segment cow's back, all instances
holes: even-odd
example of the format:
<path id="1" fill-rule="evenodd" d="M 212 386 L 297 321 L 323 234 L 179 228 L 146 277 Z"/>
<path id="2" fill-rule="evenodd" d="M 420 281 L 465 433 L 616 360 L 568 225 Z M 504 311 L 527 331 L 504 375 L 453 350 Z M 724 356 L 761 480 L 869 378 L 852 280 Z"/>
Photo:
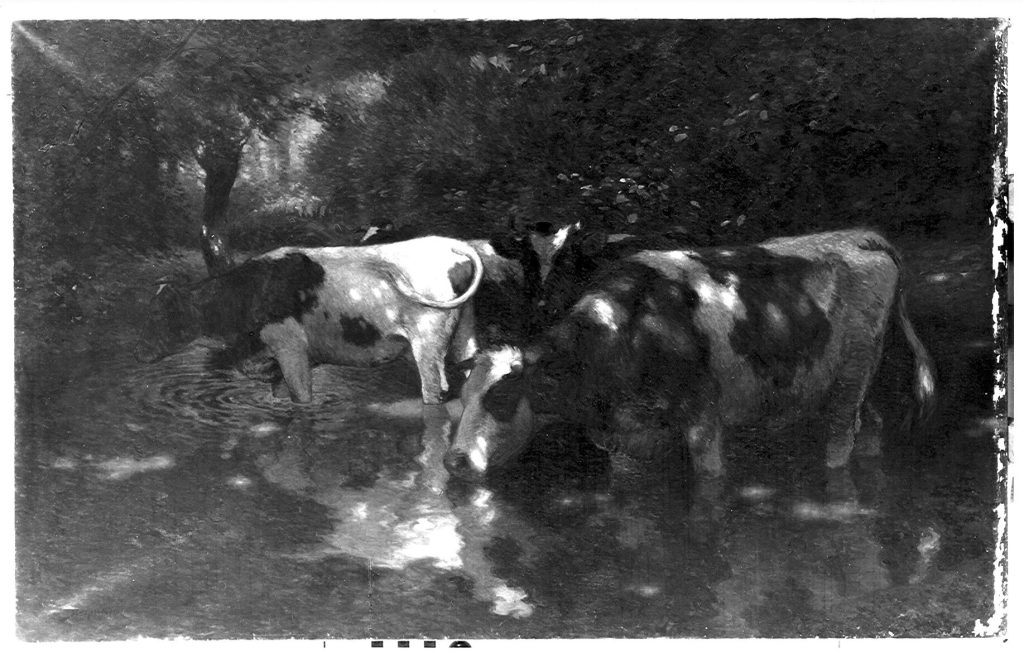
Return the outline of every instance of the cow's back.
<path id="1" fill-rule="evenodd" d="M 277 259 L 292 253 L 303 254 L 324 268 L 327 280 L 346 293 L 384 292 L 383 284 L 401 283 L 403 287 L 429 299 L 443 301 L 452 299 L 467 285 L 473 274 L 472 265 L 463 252 L 468 248 L 463 242 L 439 236 L 428 236 L 420 238 L 378 245 L 316 248 L 284 247 L 264 254 L 261 258 Z"/>

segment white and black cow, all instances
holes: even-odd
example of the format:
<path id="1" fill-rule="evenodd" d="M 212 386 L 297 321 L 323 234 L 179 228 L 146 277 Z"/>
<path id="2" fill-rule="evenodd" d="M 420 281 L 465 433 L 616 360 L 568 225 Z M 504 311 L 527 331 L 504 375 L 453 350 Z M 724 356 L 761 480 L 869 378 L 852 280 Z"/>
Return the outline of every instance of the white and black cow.
<path id="1" fill-rule="evenodd" d="M 698 475 L 714 477 L 722 474 L 722 432 L 726 428 L 757 424 L 782 425 L 804 415 L 824 414 L 827 428 L 827 467 L 845 466 L 859 430 L 864 399 L 879 362 L 890 315 L 895 311 L 916 359 L 915 391 L 922 417 L 932 410 L 935 390 L 934 365 L 908 320 L 900 283 L 900 262 L 894 249 L 880 236 L 862 229 L 770 240 L 754 246 L 639 252 L 604 266 L 566 314 L 528 347 L 501 346 L 478 353 L 462 390 L 464 412 L 445 462 L 453 474 L 473 479 L 513 458 L 531 438 L 535 410 L 586 426 L 591 437 L 601 446 L 643 456 L 665 451 L 665 445 L 686 442 Z"/>
<path id="2" fill-rule="evenodd" d="M 319 364 L 368 365 L 394 359 L 410 346 L 421 378 L 423 402 L 438 404 L 447 390 L 444 365 L 447 353 L 457 362 L 471 358 L 477 349 L 472 299 L 485 272 L 479 254 L 461 241 L 439 237 L 427 237 L 390 244 L 364 247 L 280 248 L 253 258 L 227 272 L 183 288 L 165 284 L 158 291 L 139 357 L 144 360 L 157 360 L 201 335 L 224 339 L 239 362 L 265 361 L 276 396 L 287 394 L 296 402 L 312 401 L 311 367 Z"/>

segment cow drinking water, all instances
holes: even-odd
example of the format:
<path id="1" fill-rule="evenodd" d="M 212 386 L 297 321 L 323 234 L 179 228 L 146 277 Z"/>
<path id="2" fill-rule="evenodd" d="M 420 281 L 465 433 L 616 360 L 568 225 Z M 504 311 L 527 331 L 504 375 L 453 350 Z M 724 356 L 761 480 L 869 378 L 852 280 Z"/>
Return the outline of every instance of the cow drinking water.
<path id="1" fill-rule="evenodd" d="M 477 352 L 472 299 L 483 276 L 483 264 L 475 249 L 456 239 L 428 237 L 379 246 L 313 248 L 285 247 L 257 256 L 226 272 L 185 287 L 167 283 L 159 288 L 138 357 L 150 361 L 160 359 L 201 335 L 223 339 L 239 361 L 263 360 L 278 397 L 288 393 L 294 402 L 310 402 L 312 397 L 312 366 L 322 363 L 353 365 L 375 364 L 395 358 L 410 346 L 420 375 L 423 401 L 428 404 L 440 403 L 447 388 L 444 370 L 446 354 L 461 362 Z"/>
<path id="2" fill-rule="evenodd" d="M 699 476 L 722 476 L 722 430 L 753 424 L 784 424 L 806 414 L 823 414 L 827 431 L 827 466 L 834 469 L 845 466 L 858 433 L 866 394 L 878 364 L 890 315 L 894 311 L 916 358 L 915 392 L 922 416 L 931 411 L 935 389 L 934 364 L 908 321 L 900 284 L 900 264 L 895 250 L 880 236 L 864 229 L 769 240 L 756 246 L 639 252 L 603 266 L 564 316 L 528 347 L 494 347 L 477 355 L 461 392 L 465 410 L 445 462 L 453 474 L 473 479 L 513 458 L 532 436 L 535 409 L 584 426 L 599 446 L 649 456 L 666 451 L 666 445 L 685 442 Z"/>

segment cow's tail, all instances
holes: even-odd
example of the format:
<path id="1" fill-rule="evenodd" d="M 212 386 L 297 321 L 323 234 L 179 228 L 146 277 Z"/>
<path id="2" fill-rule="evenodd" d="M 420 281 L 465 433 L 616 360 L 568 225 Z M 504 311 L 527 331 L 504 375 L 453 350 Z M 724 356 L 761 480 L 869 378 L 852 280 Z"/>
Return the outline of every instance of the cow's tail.
<path id="1" fill-rule="evenodd" d="M 473 297 L 477 290 L 483 277 L 484 271 L 483 263 L 477 251 L 471 246 L 460 241 L 452 240 L 452 250 L 469 258 L 474 270 L 472 282 L 465 292 L 451 300 L 436 300 L 422 295 L 414 290 L 407 280 L 403 278 L 406 287 L 402 289 L 403 294 L 426 306 L 443 309 L 451 309 L 459 307 Z"/>
<path id="2" fill-rule="evenodd" d="M 905 298 L 905 273 L 901 256 L 891 244 L 876 234 L 868 233 L 859 245 L 862 250 L 883 252 L 891 258 L 897 269 L 896 308 L 897 318 L 914 356 L 915 362 L 914 384 L 913 389 L 917 408 L 911 407 L 905 416 L 901 428 L 905 430 L 927 423 L 934 414 L 936 405 L 936 369 L 933 360 L 924 345 L 918 337 L 909 318 Z"/>
<path id="3" fill-rule="evenodd" d="M 909 430 L 912 426 L 926 424 L 934 414 L 936 405 L 936 370 L 933 360 L 924 345 L 916 334 L 908 315 L 902 283 L 899 284 L 897 302 L 897 313 L 900 326 L 913 352 L 915 361 L 914 365 L 915 369 L 913 390 L 916 403 L 916 412 L 913 407 L 907 412 L 902 427 Z"/>

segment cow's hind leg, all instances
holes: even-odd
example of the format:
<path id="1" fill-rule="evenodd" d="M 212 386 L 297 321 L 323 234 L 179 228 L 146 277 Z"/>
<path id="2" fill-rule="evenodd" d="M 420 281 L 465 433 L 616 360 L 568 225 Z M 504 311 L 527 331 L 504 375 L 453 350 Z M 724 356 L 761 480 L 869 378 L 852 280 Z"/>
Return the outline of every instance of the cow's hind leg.
<path id="1" fill-rule="evenodd" d="M 846 365 L 839 373 L 834 384 L 827 407 L 828 413 L 827 421 L 828 435 L 826 463 L 831 470 L 846 465 L 857 441 L 862 427 L 862 417 L 868 418 L 871 427 L 881 422 L 877 412 L 866 401 L 867 392 L 879 364 L 882 350 L 882 331 L 872 336 L 865 336 L 858 346 L 850 346 L 844 354 Z M 873 448 L 869 442 L 865 441 L 865 455 L 870 455 L 870 450 L 879 448 L 877 442 Z M 870 439 L 870 429 L 866 440 Z"/>
<path id="2" fill-rule="evenodd" d="M 861 428 L 861 410 L 871 376 L 850 381 L 837 381 L 834 387 L 827 408 L 827 425 L 826 464 L 829 469 L 844 467 L 847 463 L 856 443 L 857 435 Z"/>
<path id="3" fill-rule="evenodd" d="M 447 339 L 435 333 L 429 334 L 419 334 L 411 339 L 411 348 L 420 377 L 422 399 L 425 404 L 441 404 L 448 387 L 444 362 L 446 350 Z"/>
<path id="4" fill-rule="evenodd" d="M 467 303 L 459 313 L 458 322 L 450 346 L 450 358 L 455 363 L 460 363 L 475 356 L 479 348 L 476 332 L 476 321 L 473 303 Z M 468 376 L 469 370 L 464 373 Z"/>
<path id="5" fill-rule="evenodd" d="M 420 375 L 422 396 L 425 404 L 439 404 L 443 402 L 449 389 L 445 363 L 450 348 L 453 356 L 470 358 L 476 353 L 475 326 L 471 307 L 464 307 L 462 312 L 450 311 L 433 316 L 430 320 L 422 320 L 417 326 L 417 330 L 410 338 L 411 349 Z M 460 362 L 465 358 L 456 358 Z"/>
<path id="6" fill-rule="evenodd" d="M 856 457 L 876 457 L 881 455 L 881 432 L 883 422 L 881 416 L 869 400 L 865 400 L 861 407 L 860 416 L 860 427 L 856 437 L 855 447 L 853 452 Z"/>

